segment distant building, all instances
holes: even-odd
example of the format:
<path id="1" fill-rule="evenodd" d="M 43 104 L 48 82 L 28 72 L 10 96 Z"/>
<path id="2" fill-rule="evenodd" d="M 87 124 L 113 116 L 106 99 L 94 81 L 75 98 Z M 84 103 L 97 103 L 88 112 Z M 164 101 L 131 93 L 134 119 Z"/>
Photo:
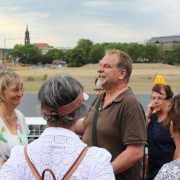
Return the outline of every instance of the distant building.
<path id="1" fill-rule="evenodd" d="M 11 49 L 8 49 L 0 48 L 0 67 L 6 66 L 9 62 L 10 61 L 9 56 L 9 52 L 10 54 Z"/>
<path id="2" fill-rule="evenodd" d="M 30 44 L 30 38 L 28 28 L 28 26 L 26 26 L 25 37 L 25 45 L 28 44 Z"/>
<path id="3" fill-rule="evenodd" d="M 49 48 L 49 45 L 46 43 L 34 43 L 31 45 L 33 45 L 41 49 L 48 48 Z"/>
<path id="4" fill-rule="evenodd" d="M 44 55 L 45 54 L 51 49 L 54 49 L 48 45 L 50 44 L 44 43 L 33 43 L 32 45 L 36 46 L 37 47 L 42 50 L 42 54 Z"/>
<path id="5" fill-rule="evenodd" d="M 42 51 L 42 55 L 48 54 L 47 53 L 48 51 L 52 49 L 54 49 L 54 47 L 50 47 L 46 48 L 43 48 Z"/>
<path id="6" fill-rule="evenodd" d="M 164 51 L 167 50 L 174 50 L 176 47 L 179 42 L 180 44 L 180 36 L 164 36 L 160 37 L 154 37 L 149 40 L 148 40 L 146 44 L 153 44 L 157 46 Z"/>

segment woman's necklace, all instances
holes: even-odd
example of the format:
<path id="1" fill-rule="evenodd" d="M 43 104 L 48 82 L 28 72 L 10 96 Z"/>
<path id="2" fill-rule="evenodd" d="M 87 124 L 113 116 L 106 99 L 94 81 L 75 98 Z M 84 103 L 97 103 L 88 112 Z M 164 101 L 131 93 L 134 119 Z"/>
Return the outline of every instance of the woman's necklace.
<path id="1" fill-rule="evenodd" d="M 16 123 L 16 116 L 11 116 L 13 117 L 9 118 L 4 114 L 3 116 L 6 122 L 10 125 L 15 125 Z M 12 120 L 13 120 L 13 121 L 12 122 Z"/>
<path id="2" fill-rule="evenodd" d="M 7 119 L 5 120 L 11 125 L 15 125 L 16 124 L 16 120 L 14 121 L 10 121 Z"/>

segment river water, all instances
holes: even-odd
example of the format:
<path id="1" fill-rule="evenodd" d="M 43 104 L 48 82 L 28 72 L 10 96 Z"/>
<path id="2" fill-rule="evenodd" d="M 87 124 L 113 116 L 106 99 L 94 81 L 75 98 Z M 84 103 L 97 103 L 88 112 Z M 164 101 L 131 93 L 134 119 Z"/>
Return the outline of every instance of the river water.
<path id="1" fill-rule="evenodd" d="M 25 116 L 26 117 L 41 117 L 41 116 L 38 105 L 37 97 L 37 93 L 25 93 L 21 101 L 21 104 L 16 108 L 19 109 Z M 149 103 L 150 99 L 150 94 L 135 94 L 142 105 L 144 109 L 145 111 L 148 103 Z M 89 94 L 89 98 L 86 102 L 87 106 L 90 106 L 95 98 L 95 95 L 93 94 Z"/>

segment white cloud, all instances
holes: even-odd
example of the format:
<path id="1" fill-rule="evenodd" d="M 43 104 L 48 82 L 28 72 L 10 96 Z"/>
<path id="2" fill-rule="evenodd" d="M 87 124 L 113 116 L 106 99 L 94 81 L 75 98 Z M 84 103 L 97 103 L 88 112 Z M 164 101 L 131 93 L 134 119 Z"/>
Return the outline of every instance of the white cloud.
<path id="1" fill-rule="evenodd" d="M 70 2 L 65 0 L 54 0 L 53 3 L 51 1 L 43 0 L 35 1 L 37 0 L 20 0 L 16 2 L 13 0 L 1 0 L 0 5 L 0 22 L 1 26 L 0 31 L 0 47 L 4 47 L 3 38 L 24 38 L 24 34 L 26 29 L 26 24 L 28 24 L 30 34 L 31 42 L 46 42 L 56 47 L 63 46 L 75 46 L 77 42 L 80 38 L 84 38 L 92 40 L 94 43 L 103 42 L 132 42 L 145 40 L 155 36 L 170 35 L 179 35 L 180 26 L 178 22 L 180 17 L 180 5 L 179 0 L 163 0 L 159 1 L 155 0 L 82 0 L 74 0 Z M 10 47 L 14 46 L 14 44 L 22 41 L 9 40 L 6 44 Z"/>

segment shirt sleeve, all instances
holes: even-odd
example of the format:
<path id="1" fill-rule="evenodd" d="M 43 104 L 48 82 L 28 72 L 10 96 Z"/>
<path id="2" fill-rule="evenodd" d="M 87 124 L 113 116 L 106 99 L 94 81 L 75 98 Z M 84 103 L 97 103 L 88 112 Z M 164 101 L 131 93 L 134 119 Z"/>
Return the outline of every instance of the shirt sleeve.
<path id="1" fill-rule="evenodd" d="M 154 180 L 178 180 L 179 176 L 179 166 L 173 166 L 173 164 L 169 163 L 167 163 L 163 165 L 161 169 L 160 169 L 158 173 L 155 177 Z"/>
<path id="2" fill-rule="evenodd" d="M 9 156 L 11 157 L 5 162 L 7 163 L 4 163 L 0 171 L 0 179 L 3 180 L 18 180 L 19 178 L 17 177 L 17 173 L 13 165 L 13 157 Z"/>
<path id="3" fill-rule="evenodd" d="M 146 126 L 144 112 L 139 102 L 135 99 L 131 98 L 127 98 L 126 102 L 124 105 L 124 110 L 122 120 L 123 118 L 121 129 L 123 139 L 123 143 L 126 145 L 133 144 L 145 144 L 146 142 L 146 135 L 147 137 L 146 130 Z"/>
<path id="4" fill-rule="evenodd" d="M 92 176 L 93 177 L 92 179 L 100 180 L 105 179 L 110 180 L 108 179 L 115 180 L 115 178 L 112 166 L 110 162 L 112 157 L 108 151 L 102 148 L 101 149 L 100 151 L 99 151 L 95 167 L 93 168 L 93 172 L 94 172 Z"/>

